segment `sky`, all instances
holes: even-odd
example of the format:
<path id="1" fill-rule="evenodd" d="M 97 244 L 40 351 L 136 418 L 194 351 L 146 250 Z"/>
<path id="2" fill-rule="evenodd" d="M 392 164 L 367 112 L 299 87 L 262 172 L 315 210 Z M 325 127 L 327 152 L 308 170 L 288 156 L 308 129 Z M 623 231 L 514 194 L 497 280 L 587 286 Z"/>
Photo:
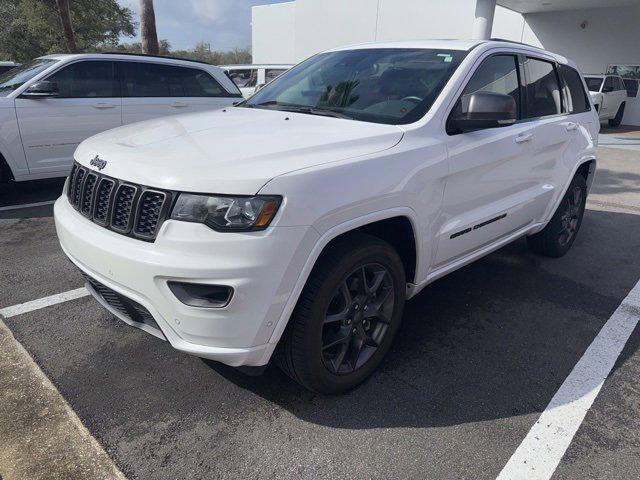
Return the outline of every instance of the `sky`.
<path id="1" fill-rule="evenodd" d="M 168 40 L 173 49 L 185 49 L 194 47 L 199 41 L 210 42 L 212 50 L 226 51 L 237 47 L 242 48 L 251 47 L 251 7 L 257 5 L 280 3 L 286 0 L 154 0 L 154 6 L 158 38 Z M 118 0 L 120 5 L 130 8 L 134 13 L 135 20 L 139 23 L 139 0 Z M 139 41 L 139 35 L 136 39 L 127 38 L 123 39 L 124 43 Z"/>

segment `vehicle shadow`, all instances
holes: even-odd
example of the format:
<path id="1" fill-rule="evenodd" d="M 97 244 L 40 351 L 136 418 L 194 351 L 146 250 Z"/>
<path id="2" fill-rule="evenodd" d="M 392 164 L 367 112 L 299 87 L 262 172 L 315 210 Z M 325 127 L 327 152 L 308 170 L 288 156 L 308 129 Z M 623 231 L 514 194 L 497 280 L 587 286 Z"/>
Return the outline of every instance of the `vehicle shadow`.
<path id="1" fill-rule="evenodd" d="M 0 184 L 0 207 L 10 205 L 34 203 L 45 201 L 54 200 L 60 196 L 66 178 L 52 178 L 54 179 L 37 180 L 21 182 L 12 182 Z"/>
<path id="2" fill-rule="evenodd" d="M 309 393 L 284 376 L 276 367 L 270 366 L 261 377 L 248 377 L 234 369 L 210 362 L 212 368 L 231 382 L 280 406 L 305 421 L 338 428 L 362 429 L 375 428 L 444 426 L 502 418 L 542 411 L 601 328 L 640 276 L 637 233 L 640 229 L 640 216 L 600 211 L 589 211 L 573 250 L 562 259 L 548 259 L 535 256 L 529 252 L 523 239 L 434 283 L 407 304 L 402 325 L 393 347 L 380 369 L 368 382 L 346 395 L 329 397 Z M 616 365 L 621 365 L 638 347 L 638 335 L 634 335 Z M 611 247 L 614 238 L 620 243 L 614 252 Z M 595 387 L 583 384 L 583 394 Z"/>
<path id="3" fill-rule="evenodd" d="M 597 181 L 593 188 L 594 193 L 607 195 L 614 194 L 634 192 L 640 192 L 640 174 L 629 172 L 622 172 L 604 168 L 599 168 L 597 171 Z M 640 209 L 640 204 L 634 208 Z"/>

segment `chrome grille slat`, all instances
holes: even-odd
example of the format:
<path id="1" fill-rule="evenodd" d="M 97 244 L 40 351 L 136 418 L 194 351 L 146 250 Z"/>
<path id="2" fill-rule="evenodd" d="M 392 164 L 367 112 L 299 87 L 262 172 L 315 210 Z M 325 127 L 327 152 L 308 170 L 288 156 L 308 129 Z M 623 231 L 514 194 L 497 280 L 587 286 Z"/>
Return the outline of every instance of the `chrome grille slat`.
<path id="1" fill-rule="evenodd" d="M 95 188 L 96 183 L 98 178 L 96 174 L 92 173 L 88 173 L 84 182 L 84 186 L 82 190 L 80 208 L 81 213 L 88 217 L 91 216 L 93 209 L 93 204 Z"/>
<path id="2" fill-rule="evenodd" d="M 162 223 L 167 219 L 172 197 L 172 192 L 158 190 L 144 186 L 121 181 L 84 167 L 74 161 L 68 180 L 67 197 L 72 206 L 84 216 L 101 226 L 110 229 L 117 233 L 147 241 L 154 241 Z"/>
<path id="3" fill-rule="evenodd" d="M 111 227 L 115 230 L 128 233 L 131 227 L 134 203 L 136 200 L 137 187 L 127 184 L 120 184 L 116 192 L 113 204 L 111 216 Z"/>
<path id="4" fill-rule="evenodd" d="M 79 204 L 80 196 L 84 178 L 86 171 L 87 170 L 81 167 L 78 169 L 74 179 L 72 202 L 74 208 L 79 209 Z"/>
<path id="5" fill-rule="evenodd" d="M 141 195 L 138 204 L 134 227 L 134 234 L 146 238 L 154 236 L 157 230 L 158 225 L 165 203 L 167 199 L 167 195 L 163 192 L 152 190 L 145 190 Z"/>
<path id="6" fill-rule="evenodd" d="M 109 219 L 109 213 L 111 198 L 116 185 L 115 181 L 104 177 L 99 180 L 98 185 L 93 213 L 93 220 L 97 223 L 103 226 L 107 226 Z"/>

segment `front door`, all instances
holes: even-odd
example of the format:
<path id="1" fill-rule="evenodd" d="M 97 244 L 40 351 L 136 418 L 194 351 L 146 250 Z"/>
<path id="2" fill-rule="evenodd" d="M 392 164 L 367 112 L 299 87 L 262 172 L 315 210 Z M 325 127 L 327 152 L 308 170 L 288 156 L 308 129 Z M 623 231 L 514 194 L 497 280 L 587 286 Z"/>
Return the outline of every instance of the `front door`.
<path id="1" fill-rule="evenodd" d="M 118 84 L 115 82 L 113 62 L 96 60 L 79 61 L 63 67 L 45 79 L 57 83 L 59 92 L 57 97 L 37 99 L 17 98 L 15 102 L 19 128 L 30 173 L 64 173 L 71 167 L 73 154 L 79 143 L 92 135 L 121 125 L 121 101 Z"/>
<path id="2" fill-rule="evenodd" d="M 533 215 L 531 210 L 531 191 L 539 188 L 538 182 L 532 182 L 527 173 L 531 168 L 535 123 L 520 121 L 513 125 L 450 135 L 447 143 L 450 171 L 446 181 L 443 203 L 443 216 L 438 236 L 434 268 L 445 266 L 517 230 L 530 222 Z M 473 74 L 452 112 L 462 109 L 465 97 L 477 92 L 486 91 L 511 95 L 519 106 L 518 118 L 521 118 L 521 71 L 517 55 L 499 54 L 486 57 Z"/>

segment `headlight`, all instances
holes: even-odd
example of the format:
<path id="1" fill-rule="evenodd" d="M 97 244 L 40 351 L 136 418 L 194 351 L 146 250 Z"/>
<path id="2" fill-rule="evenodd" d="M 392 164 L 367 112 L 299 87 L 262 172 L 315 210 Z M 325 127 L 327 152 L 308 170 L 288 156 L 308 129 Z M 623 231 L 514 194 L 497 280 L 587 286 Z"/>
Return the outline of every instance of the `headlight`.
<path id="1" fill-rule="evenodd" d="M 240 196 L 212 196 L 181 193 L 171 212 L 171 219 L 192 222 L 202 223 L 216 230 L 223 231 L 255 231 L 267 228 L 277 211 L 281 201 L 281 197 L 273 196 L 256 196 L 252 197 Z"/>

